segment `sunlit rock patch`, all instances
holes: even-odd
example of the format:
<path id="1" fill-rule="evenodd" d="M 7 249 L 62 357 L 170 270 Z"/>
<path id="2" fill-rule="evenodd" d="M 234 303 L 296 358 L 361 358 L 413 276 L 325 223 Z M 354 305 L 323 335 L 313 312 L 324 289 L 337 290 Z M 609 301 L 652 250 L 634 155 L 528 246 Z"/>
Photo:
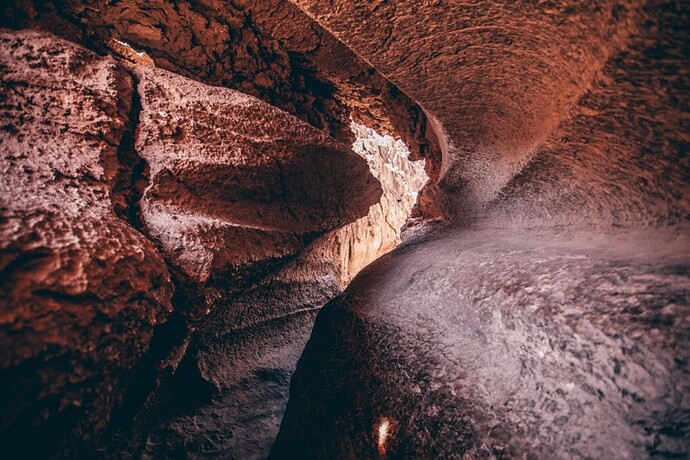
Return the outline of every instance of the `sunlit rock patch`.
<path id="1" fill-rule="evenodd" d="M 401 242 L 401 232 L 409 217 L 416 202 L 418 193 L 428 180 L 423 161 L 410 160 L 410 153 L 404 142 L 389 135 L 382 136 L 372 129 L 354 122 L 350 125 L 357 138 L 353 146 L 354 151 L 367 160 L 371 173 L 382 183 L 383 195 L 380 201 L 369 209 L 368 215 L 338 230 L 335 236 L 339 249 L 341 268 L 341 281 L 344 286 L 364 267 L 379 257 L 395 248 Z"/>

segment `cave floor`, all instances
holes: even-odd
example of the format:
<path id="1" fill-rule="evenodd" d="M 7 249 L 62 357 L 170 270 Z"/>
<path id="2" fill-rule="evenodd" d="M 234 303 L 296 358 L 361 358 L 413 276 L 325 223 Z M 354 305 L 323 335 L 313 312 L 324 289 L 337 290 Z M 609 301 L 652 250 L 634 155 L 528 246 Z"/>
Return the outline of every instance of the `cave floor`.
<path id="1" fill-rule="evenodd" d="M 689 260 L 686 236 L 624 233 L 601 236 L 483 230 L 450 232 L 409 242 L 373 263 L 356 278 L 345 293 L 322 310 L 293 380 L 290 402 L 273 454 L 274 458 L 307 458 L 376 457 L 376 429 L 385 419 L 394 427 L 388 445 L 390 458 L 461 458 L 465 455 L 531 454 L 544 458 L 638 458 L 652 453 L 666 455 L 683 453 L 688 421 L 677 419 L 690 408 L 687 364 L 690 347 Z"/>
<path id="2" fill-rule="evenodd" d="M 128 425 L 120 429 L 104 441 L 101 454 L 108 458 L 128 458 L 134 453 L 137 458 L 217 458 L 265 459 L 277 434 L 287 401 L 290 378 L 311 331 L 316 311 L 309 310 L 287 315 L 238 330 L 228 330 L 224 333 L 211 333 L 208 329 L 220 330 L 222 320 L 211 321 L 205 325 L 207 334 L 201 334 L 204 342 L 191 345 L 185 358 L 193 363 L 194 371 L 188 371 L 190 363 L 182 363 L 175 376 L 170 378 L 150 396 L 143 408 Z"/>

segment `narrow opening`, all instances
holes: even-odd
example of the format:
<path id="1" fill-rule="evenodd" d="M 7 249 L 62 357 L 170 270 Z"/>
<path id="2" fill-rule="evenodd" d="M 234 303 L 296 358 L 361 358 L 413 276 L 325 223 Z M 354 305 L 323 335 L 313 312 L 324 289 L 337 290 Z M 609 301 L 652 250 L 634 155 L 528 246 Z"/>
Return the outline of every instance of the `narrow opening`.
<path id="1" fill-rule="evenodd" d="M 341 284 L 345 287 L 360 270 L 379 257 L 395 248 L 401 241 L 401 231 L 408 219 L 417 199 L 418 193 L 428 180 L 423 160 L 415 161 L 409 159 L 410 152 L 405 143 L 388 135 L 381 135 L 371 128 L 351 121 L 351 129 L 356 137 L 352 150 L 367 160 L 371 172 L 381 183 L 383 194 L 379 203 L 370 208 L 368 215 L 338 230 L 338 235 L 341 246 Z"/>

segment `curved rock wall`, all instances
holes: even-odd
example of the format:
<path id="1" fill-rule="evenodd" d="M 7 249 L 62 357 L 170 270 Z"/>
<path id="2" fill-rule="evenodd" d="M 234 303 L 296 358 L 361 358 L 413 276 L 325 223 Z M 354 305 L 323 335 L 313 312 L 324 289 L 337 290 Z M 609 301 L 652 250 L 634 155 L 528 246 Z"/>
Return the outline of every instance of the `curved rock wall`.
<path id="1" fill-rule="evenodd" d="M 119 40 L 147 53 L 157 66 L 208 84 L 231 88 L 256 97 L 296 116 L 347 144 L 355 140 L 349 126 L 351 117 L 385 134 L 401 136 L 416 157 L 437 157 L 439 153 L 436 139 L 427 127 L 425 114 L 407 96 L 290 2 L 285 0 L 264 0 L 259 2 L 243 0 L 228 2 L 218 0 L 169 2 L 163 1 L 140 1 L 108 2 L 92 1 L 43 1 L 37 2 L 14 1 L 5 7 L 0 20 L 5 27 L 34 27 L 44 29 L 104 52 L 122 53 L 122 47 L 114 45 L 113 40 Z"/>
<path id="2" fill-rule="evenodd" d="M 331 138 L 275 108 L 252 97 L 229 89 L 213 88 L 156 68 L 142 66 L 135 69 L 142 105 L 135 149 L 148 164 L 150 180 L 140 203 L 142 223 L 146 233 L 158 243 L 163 253 L 179 274 L 193 284 L 209 288 L 205 305 L 210 308 L 217 297 L 246 287 L 303 247 L 317 234 L 343 225 L 366 212 L 380 198 L 381 189 L 360 158 Z"/>
<path id="3" fill-rule="evenodd" d="M 173 286 L 163 259 L 151 242 L 115 214 L 114 204 L 121 200 L 113 193 L 120 173 L 125 172 L 118 159 L 118 148 L 128 125 L 132 91 L 131 78 L 110 58 L 104 58 L 47 34 L 2 31 L 0 38 L 2 61 L 2 127 L 1 258 L 2 262 L 0 322 L 3 442 L 12 456 L 50 452 L 64 437 L 88 438 L 106 425 L 110 409 L 121 402 L 129 373 L 147 348 L 157 323 L 164 321 L 170 312 Z"/>
<path id="4" fill-rule="evenodd" d="M 688 239 L 662 244 L 652 238 L 623 246 L 624 241 L 582 237 L 566 243 L 549 234 L 464 231 L 406 244 L 367 267 L 340 296 L 320 311 L 312 334 L 292 380 L 290 400 L 271 458 L 379 458 L 377 430 L 384 419 L 392 425 L 383 458 L 517 458 L 531 456 L 538 458 L 644 458 L 648 456 L 683 456 L 687 450 L 690 379 L 688 375 Z"/>
<path id="5" fill-rule="evenodd" d="M 180 455 L 204 457 L 265 458 L 277 434 L 286 405 L 290 378 L 310 333 L 317 311 L 346 287 L 357 272 L 380 255 L 393 249 L 400 239 L 400 232 L 414 206 L 416 191 L 422 188 L 427 179 L 422 163 L 409 161 L 409 152 L 401 142 L 376 134 L 372 129 L 352 124 L 358 140 L 353 149 L 368 160 L 372 173 L 381 181 L 384 194 L 378 204 L 371 206 L 366 216 L 317 238 L 294 258 L 253 285 L 230 298 L 217 301 L 216 311 L 203 322 L 185 344 L 183 361 L 171 376 L 161 376 L 161 385 L 155 389 L 130 422 L 105 439 L 98 448 L 103 454 L 115 457 L 135 450 L 153 458 Z M 185 404 L 191 391 L 202 396 L 192 404 Z"/>
<path id="6" fill-rule="evenodd" d="M 172 2 L 14 1 L 1 7 L 0 25 L 48 30 L 72 42 L 41 32 L 3 30 L 0 39 L 2 178 L 0 216 L 0 308 L 2 440 L 15 455 L 200 457 L 265 456 L 285 406 L 284 394 L 315 312 L 363 266 L 393 245 L 410 206 L 409 182 L 399 181 L 395 167 L 380 169 L 389 191 L 382 193 L 363 160 L 351 152 L 353 121 L 406 142 L 412 159 L 426 159 L 428 183 L 413 214 L 418 219 L 405 244 L 365 268 L 344 294 L 322 310 L 291 384 L 291 398 L 271 455 L 277 458 L 510 458 L 687 456 L 690 437 L 688 295 L 690 190 L 688 77 L 690 12 L 684 3 L 660 1 L 368 2 L 292 0 Z"/>
<path id="7" fill-rule="evenodd" d="M 219 303 L 277 268 L 319 235 L 362 217 L 381 195 L 380 184 L 370 174 L 365 160 L 337 141 L 296 118 L 254 98 L 229 89 L 211 87 L 152 67 L 125 68 L 110 57 L 101 57 L 77 45 L 42 32 L 3 30 L 0 42 L 2 57 L 2 271 L 1 338 L 4 350 L 0 367 L 3 395 L 2 437 L 11 455 L 83 455 L 108 424 L 114 407 L 127 412 L 161 381 L 155 374 L 178 367 L 196 320 L 209 313 Z M 188 332 L 169 332 L 186 325 Z M 164 323 L 172 311 L 173 325 Z M 184 365 L 178 374 L 192 373 Z M 39 435 L 45 442 L 31 443 Z"/>
<path id="8" fill-rule="evenodd" d="M 441 205 L 447 225 L 428 226 L 405 244 L 367 267 L 342 295 L 321 311 L 291 384 L 291 397 L 271 458 L 525 458 L 634 458 L 687 456 L 690 443 L 690 380 L 687 351 L 690 278 L 688 126 L 688 53 L 690 9 L 676 2 L 363 2 L 295 0 L 297 4 L 410 95 L 426 110 L 440 139 L 444 155 L 439 182 L 427 189 L 427 200 Z"/>
<path id="9" fill-rule="evenodd" d="M 339 1 L 334 5 L 299 0 L 295 2 L 419 103 L 438 123 L 438 136 L 445 138 L 445 155 L 439 187 L 448 202 L 445 212 L 457 219 L 473 221 L 514 181 L 547 163 L 550 171 L 533 182 L 564 181 L 586 167 L 588 172 L 567 183 L 555 185 L 553 194 L 542 194 L 541 209 L 525 213 L 525 220 L 542 211 L 566 221 L 579 212 L 569 202 L 585 201 L 584 194 L 611 198 L 611 191 L 597 189 L 586 174 L 597 174 L 602 182 L 630 183 L 632 174 L 614 176 L 615 170 L 606 171 L 604 164 L 613 156 L 633 165 L 641 161 L 654 161 L 660 170 L 675 167 L 681 140 L 678 135 L 683 112 L 681 63 L 684 55 L 685 12 L 683 6 L 662 2 L 516 2 L 480 2 L 376 3 Z M 605 220 L 621 212 L 614 200 L 588 203 L 588 211 Z M 644 178 L 669 189 L 686 188 L 681 177 Z M 577 198 L 557 193 L 564 188 L 584 188 Z M 657 199 L 649 195 L 639 199 L 636 206 L 650 207 Z M 654 137 L 668 139 L 669 147 L 654 143 Z M 675 199 L 676 212 L 682 212 L 683 203 Z M 601 166 L 590 168 L 589 161 L 598 162 Z M 531 198 L 521 199 L 521 203 L 535 202 Z"/>

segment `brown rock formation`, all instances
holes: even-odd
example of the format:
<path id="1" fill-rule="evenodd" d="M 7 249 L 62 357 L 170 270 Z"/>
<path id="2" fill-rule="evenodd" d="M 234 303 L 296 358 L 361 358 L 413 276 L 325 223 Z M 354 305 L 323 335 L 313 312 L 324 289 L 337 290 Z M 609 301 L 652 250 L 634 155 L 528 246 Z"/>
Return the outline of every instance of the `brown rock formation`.
<path id="1" fill-rule="evenodd" d="M 0 40 L 2 180 L 0 215 L 0 326 L 3 439 L 15 453 L 117 457 L 266 457 L 284 410 L 289 385 L 290 401 L 271 455 L 276 458 L 591 458 L 686 457 L 690 443 L 689 220 L 690 212 L 689 114 L 690 10 L 684 3 L 660 0 L 511 2 L 294 0 L 116 1 L 16 0 L 0 7 L 0 26 L 45 29 L 80 46 L 37 32 L 3 32 Z M 412 160 L 425 159 L 429 183 L 421 190 L 408 234 L 400 234 L 424 176 L 391 141 L 376 133 L 405 141 Z M 346 291 L 322 309 L 293 379 L 288 382 L 317 312 L 366 265 L 402 240 L 406 243 L 365 268 Z M 354 144 L 383 184 L 383 195 L 361 160 L 346 145 Z"/>
<path id="2" fill-rule="evenodd" d="M 137 66 L 132 74 L 111 58 L 102 58 L 79 46 L 44 33 L 3 31 L 1 46 L 3 93 L 2 293 L 2 385 L 7 399 L 3 401 L 3 437 L 12 453 L 77 455 L 84 447 L 78 441 L 89 441 L 108 425 L 111 411 L 126 402 L 127 411 L 151 390 L 157 368 L 176 367 L 188 341 L 186 334 L 162 328 L 154 349 L 144 360 L 156 326 L 171 312 L 173 288 L 168 266 L 178 281 L 176 314 L 197 319 L 223 299 L 261 278 L 322 233 L 363 216 L 382 193 L 363 159 L 330 137 L 291 116 L 252 97 L 228 89 L 211 87 L 152 67 Z M 47 440 L 38 446 L 27 441 L 39 434 Z"/>
<path id="3" fill-rule="evenodd" d="M 363 266 L 394 247 L 414 203 L 414 193 L 424 185 L 426 178 L 421 164 L 407 161 L 408 153 L 401 142 L 385 138 L 362 126 L 353 126 L 358 139 L 354 150 L 367 159 L 374 175 L 381 181 L 384 191 L 381 202 L 371 207 L 368 215 L 318 238 L 282 267 L 227 301 L 220 301 L 215 312 L 199 326 L 186 347 L 185 357 L 189 366 L 180 365 L 176 372 L 148 397 L 148 401 L 130 422 L 104 441 L 99 449 L 104 453 L 116 457 L 135 450 L 151 457 L 168 457 L 181 454 L 206 457 L 265 458 L 277 434 L 286 403 L 290 378 L 309 334 L 318 309 L 341 292 Z M 189 391 L 202 398 L 188 407 Z"/>
<path id="4" fill-rule="evenodd" d="M 522 2 L 507 4 L 492 2 L 331 2 L 294 1 L 422 105 L 438 131 L 444 153 L 439 182 L 427 190 L 453 221 L 451 226 L 420 235 L 368 267 L 342 295 L 322 310 L 291 384 L 291 397 L 272 458 L 337 458 L 602 458 L 683 457 L 690 444 L 688 297 L 690 181 L 688 158 L 688 26 L 690 13 L 686 5 L 670 2 Z"/>
<path id="5" fill-rule="evenodd" d="M 256 97 L 302 119 L 348 144 L 355 140 L 350 128 L 350 116 L 384 134 L 397 134 L 410 146 L 413 156 L 435 158 L 440 155 L 437 142 L 419 106 L 294 5 L 286 0 L 270 0 L 258 2 L 247 0 L 228 2 L 217 0 L 168 2 L 164 1 L 143 1 L 107 2 L 93 0 L 85 1 L 14 1 L 5 7 L 1 23 L 8 27 L 39 27 L 103 51 L 121 52 L 121 47 L 112 45 L 114 39 L 123 41 L 148 54 L 157 66 L 206 83 L 235 89 Z"/>
<path id="6" fill-rule="evenodd" d="M 254 98 L 232 90 L 210 87 L 156 68 L 138 67 L 136 71 L 142 103 L 136 150 L 149 164 L 151 185 L 146 189 L 141 204 L 141 218 L 146 231 L 160 246 L 165 256 L 180 274 L 198 286 L 215 285 L 215 290 L 237 290 L 258 279 L 280 260 L 293 255 L 318 233 L 341 226 L 364 214 L 381 196 L 380 186 L 370 174 L 365 162 L 349 150 L 308 125 Z M 213 304 L 212 294 L 206 303 Z"/>
<path id="7" fill-rule="evenodd" d="M 659 245 L 653 237 L 636 246 L 634 256 L 620 239 L 578 238 L 565 243 L 549 234 L 468 231 L 444 234 L 405 245 L 367 267 L 339 297 L 322 310 L 292 380 L 287 410 L 271 458 L 378 458 L 378 428 L 384 419 L 394 423 L 385 445 L 386 458 L 523 458 L 609 458 L 644 458 L 648 456 L 683 456 L 687 450 L 690 381 L 688 377 L 688 239 Z"/>
<path id="8" fill-rule="evenodd" d="M 569 221 L 583 213 L 565 202 L 587 201 L 590 196 L 602 197 L 601 202 L 588 202 L 588 217 L 610 219 L 614 214 L 633 224 L 638 216 L 627 216 L 614 200 L 608 200 L 612 191 L 598 188 L 608 182 L 637 188 L 636 174 L 613 175 L 602 166 L 590 169 L 589 161 L 606 162 L 611 156 L 604 153 L 613 148 L 620 154 L 620 161 L 635 165 L 645 149 L 654 153 L 656 175 L 646 179 L 666 190 L 685 189 L 682 177 L 666 176 L 660 171 L 675 166 L 682 107 L 678 94 L 681 74 L 675 74 L 682 53 L 684 8 L 661 2 L 553 2 L 519 2 L 515 3 L 475 2 L 378 3 L 338 1 L 333 5 L 307 0 L 294 1 L 416 101 L 430 114 L 444 140 L 443 177 L 438 184 L 448 201 L 447 213 L 463 220 L 475 220 L 512 180 L 517 180 L 537 163 L 543 176 L 531 182 L 541 184 L 559 177 L 552 194 L 539 193 L 541 209 L 529 212 L 548 212 L 547 225 L 557 218 Z M 649 195 L 634 205 L 644 214 L 656 214 L 660 198 Z M 584 167 L 592 175 L 596 169 L 601 185 L 577 174 Z M 652 58 L 657 70 L 642 69 L 639 64 Z M 634 131 L 635 122 L 645 122 L 647 135 Z M 669 140 L 669 147 L 653 145 L 655 136 Z M 682 209 L 682 200 L 674 199 L 666 205 Z M 574 195 L 557 193 L 564 188 L 580 190 Z M 665 218 L 663 210 L 660 216 L 639 216 L 645 219 Z M 634 93 L 642 86 L 649 89 L 647 94 Z M 520 207 L 534 200 L 522 199 Z M 659 86 L 670 89 L 657 94 Z"/>
<path id="9" fill-rule="evenodd" d="M 390 136 L 382 136 L 370 128 L 353 123 L 353 131 L 357 137 L 354 146 L 355 151 L 366 158 L 373 175 L 382 183 L 384 193 L 379 202 L 370 208 L 367 216 L 349 224 L 323 238 L 321 245 L 334 253 L 329 257 L 340 262 L 339 269 L 342 287 L 345 288 L 359 271 L 378 258 L 394 249 L 401 241 L 401 232 L 406 224 L 416 203 L 418 193 L 428 181 L 422 162 L 409 160 L 409 151 L 402 141 L 396 141 Z"/>
<path id="10" fill-rule="evenodd" d="M 50 452 L 55 443 L 74 436 L 87 439 L 106 425 L 110 409 L 121 401 L 130 371 L 148 347 L 156 323 L 164 321 L 171 309 L 172 284 L 166 266 L 152 243 L 115 214 L 114 206 L 123 200 L 113 192 L 121 175 L 129 172 L 118 160 L 118 148 L 126 131 L 132 91 L 130 77 L 109 58 L 103 58 L 53 36 L 31 32 L 12 33 L 4 30 L 0 36 L 2 92 L 1 108 L 2 128 L 2 177 L 0 242 L 2 274 L 0 281 L 0 328 L 3 442 L 11 452 L 19 440 L 19 452 Z"/>

